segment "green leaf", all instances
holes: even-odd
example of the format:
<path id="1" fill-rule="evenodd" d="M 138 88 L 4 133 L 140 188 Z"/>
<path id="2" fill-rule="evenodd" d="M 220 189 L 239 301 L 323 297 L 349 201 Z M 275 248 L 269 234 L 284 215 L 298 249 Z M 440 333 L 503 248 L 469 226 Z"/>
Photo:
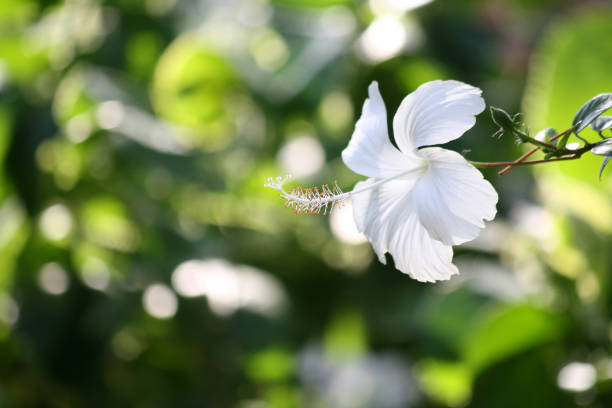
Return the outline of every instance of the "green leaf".
<path id="1" fill-rule="evenodd" d="M 545 142 L 549 142 L 551 138 L 557 134 L 558 132 L 553 128 L 551 126 L 540 131 L 536 134 L 534 138 L 539 141 Z"/>
<path id="2" fill-rule="evenodd" d="M 608 157 L 612 156 L 612 138 L 608 138 L 594 144 L 596 145 L 589 151 L 592 153 L 598 155 L 604 156 L 608 156 Z"/>
<path id="3" fill-rule="evenodd" d="M 334 358 L 341 359 L 361 355 L 367 348 L 367 336 L 362 315 L 356 310 L 343 310 L 336 315 L 331 321 L 325 332 L 324 343 L 326 353 Z"/>
<path id="4" fill-rule="evenodd" d="M 576 126 L 577 124 L 576 134 L 582 130 L 603 113 L 612 107 L 612 93 L 603 93 L 605 94 L 600 94 L 587 101 L 577 112 L 573 120 L 572 125 Z"/>
<path id="5" fill-rule="evenodd" d="M 247 376 L 255 381 L 262 382 L 279 382 L 290 378 L 294 371 L 295 367 L 294 357 L 289 350 L 278 347 L 272 347 L 257 352 L 248 359 L 245 367 Z"/>
<path id="6" fill-rule="evenodd" d="M 601 116 L 592 122 L 591 121 L 590 127 L 594 130 L 601 133 L 602 132 L 607 129 L 610 129 L 612 126 L 612 116 Z"/>
<path id="7" fill-rule="evenodd" d="M 504 110 L 496 107 L 490 106 L 490 112 L 493 122 L 499 126 L 503 129 L 507 131 L 511 131 L 515 127 L 515 123 L 511 116 Z"/>
<path id="8" fill-rule="evenodd" d="M 417 375 L 422 388 L 432 399 L 452 407 L 465 405 L 469 400 L 471 393 L 473 375 L 468 367 L 461 363 L 441 361 L 439 360 L 424 360 L 418 364 Z"/>
<path id="9" fill-rule="evenodd" d="M 600 168 L 599 173 L 599 178 L 601 181 L 601 177 L 604 169 L 609 161 L 611 157 L 610 156 L 606 156 L 608 157 L 605 157 Z"/>
<path id="10" fill-rule="evenodd" d="M 568 132 L 559 139 L 557 143 L 557 147 L 561 149 L 565 148 L 565 147 L 570 136 L 571 132 Z"/>
<path id="11" fill-rule="evenodd" d="M 159 117 L 181 127 L 181 140 L 188 145 L 197 146 L 207 151 L 218 151 L 227 146 L 234 138 L 232 106 L 228 105 L 228 100 L 238 95 L 238 80 L 229 62 L 209 43 L 192 34 L 183 34 L 174 40 L 162 53 L 153 72 L 151 96 L 153 108 Z"/>
<path id="12" fill-rule="evenodd" d="M 522 304 L 514 306 L 510 305 L 494 309 L 484 315 L 480 323 L 466 340 L 464 344 L 464 361 L 476 372 L 510 357 L 552 341 L 558 338 L 563 329 L 563 322 L 561 317 L 552 313 L 527 304 Z"/>

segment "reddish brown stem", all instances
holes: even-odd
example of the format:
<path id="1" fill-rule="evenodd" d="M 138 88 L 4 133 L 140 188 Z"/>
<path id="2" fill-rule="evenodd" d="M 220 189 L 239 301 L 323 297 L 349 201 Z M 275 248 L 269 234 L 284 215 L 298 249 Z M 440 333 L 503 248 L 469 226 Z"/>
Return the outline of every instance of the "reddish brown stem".
<path id="1" fill-rule="evenodd" d="M 558 158 L 546 159 L 527 161 L 513 161 L 491 162 L 471 162 L 474 166 L 479 167 L 495 167 L 506 166 L 529 165 L 552 162 L 578 159 L 581 155 L 572 155 Z"/>
<path id="2" fill-rule="evenodd" d="M 534 147 L 529 151 L 525 153 L 517 159 L 506 166 L 505 168 L 498 172 L 498 175 L 502 175 L 508 172 L 514 165 L 518 165 L 523 162 L 523 161 L 534 153 L 541 149 L 539 147 Z M 553 141 L 564 135 L 573 128 L 570 128 L 550 138 L 549 141 Z M 551 160 L 545 160 L 548 161 L 553 161 Z"/>

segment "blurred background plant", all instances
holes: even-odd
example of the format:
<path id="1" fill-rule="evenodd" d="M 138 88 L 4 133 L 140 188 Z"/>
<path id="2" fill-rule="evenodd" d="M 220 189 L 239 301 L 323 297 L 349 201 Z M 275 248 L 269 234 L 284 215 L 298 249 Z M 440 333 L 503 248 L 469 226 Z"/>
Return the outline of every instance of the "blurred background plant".
<path id="1" fill-rule="evenodd" d="M 454 78 L 483 88 L 485 101 L 514 113 L 522 109 L 533 133 L 549 126 L 566 130 L 576 110 L 593 95 L 612 90 L 612 8 L 607 1 L 566 0 L 430 2 L 426 0 L 3 0 L 0 4 L 0 216 L 0 406 L 264 407 L 551 407 L 612 405 L 612 279 L 612 176 L 596 179 L 601 157 L 536 168 L 515 168 L 504 177 L 486 173 L 500 193 L 499 215 L 476 241 L 456 248 L 455 260 L 462 274 L 445 283 L 425 286 L 374 260 L 369 244 L 355 231 L 349 203 L 330 217 L 294 216 L 263 184 L 267 177 L 291 172 L 302 185 L 337 181 L 347 190 L 359 179 L 339 160 L 372 80 L 378 80 L 389 112 L 394 112 L 402 98 L 426 80 Z M 491 139 L 495 125 L 483 113 L 474 129 L 450 146 L 476 160 L 511 160 L 522 152 L 510 139 Z"/>

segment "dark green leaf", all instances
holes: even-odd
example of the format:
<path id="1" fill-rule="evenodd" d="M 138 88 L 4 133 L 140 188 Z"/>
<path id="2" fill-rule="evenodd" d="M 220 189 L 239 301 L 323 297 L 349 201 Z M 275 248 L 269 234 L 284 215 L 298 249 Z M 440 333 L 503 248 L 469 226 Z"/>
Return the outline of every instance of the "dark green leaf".
<path id="1" fill-rule="evenodd" d="M 507 112 L 502 109 L 496 107 L 490 106 L 490 112 L 493 122 L 499 126 L 504 130 L 509 131 L 513 129 L 515 125 L 515 122 L 511 116 Z"/>
<path id="2" fill-rule="evenodd" d="M 596 119 L 591 122 L 590 127 L 594 130 L 598 132 L 603 132 L 603 131 L 612 127 L 612 116 L 600 116 L 600 117 Z"/>
<path id="3" fill-rule="evenodd" d="M 560 138 L 557 143 L 557 147 L 561 149 L 565 148 L 566 145 L 568 140 L 571 133 L 572 132 L 568 132 Z"/>
<path id="4" fill-rule="evenodd" d="M 612 107 L 612 93 L 603 93 L 605 94 L 600 94 L 587 101 L 577 112 L 573 120 L 572 125 L 578 125 L 576 133 L 580 132 L 594 120 L 607 110 Z"/>
<path id="5" fill-rule="evenodd" d="M 590 150 L 591 153 L 604 156 L 612 156 L 612 138 L 608 138 L 596 143 L 595 143 L 594 147 Z"/>
<path id="6" fill-rule="evenodd" d="M 606 156 L 608 157 L 605 157 L 600 168 L 599 173 L 599 178 L 600 180 L 604 169 L 609 161 L 611 157 L 610 156 Z"/>

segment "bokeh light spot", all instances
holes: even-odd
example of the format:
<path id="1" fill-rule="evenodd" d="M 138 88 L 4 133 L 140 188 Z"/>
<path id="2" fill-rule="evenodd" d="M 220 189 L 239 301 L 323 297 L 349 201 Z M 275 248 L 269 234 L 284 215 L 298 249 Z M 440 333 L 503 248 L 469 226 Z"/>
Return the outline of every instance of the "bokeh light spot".
<path id="1" fill-rule="evenodd" d="M 168 286 L 161 284 L 152 284 L 144 291 L 142 300 L 144 308 L 149 315 L 159 319 L 167 319 L 172 317 L 176 314 L 178 307 L 178 301 L 176 296 L 172 290 Z"/>
<path id="2" fill-rule="evenodd" d="M 320 105 L 319 110 L 319 116 L 324 126 L 329 130 L 333 132 L 338 132 L 346 128 L 351 124 L 353 117 L 353 105 L 348 95 L 344 92 L 336 91 L 325 96 Z"/>
<path id="3" fill-rule="evenodd" d="M 282 146 L 278 153 L 277 159 L 284 171 L 298 178 L 303 178 L 311 176 L 318 172 L 323 167 L 325 160 L 325 153 L 320 143 L 314 138 L 306 136 L 300 136 L 290 140 Z"/>
<path id="4" fill-rule="evenodd" d="M 74 143 L 80 143 L 86 140 L 91 135 L 92 129 L 92 125 L 90 117 L 87 113 L 83 113 L 75 116 L 68 121 L 66 127 L 66 135 L 69 140 Z"/>
<path id="5" fill-rule="evenodd" d="M 110 271 L 106 263 L 100 259 L 95 257 L 89 257 L 84 262 L 81 269 L 82 280 L 87 286 L 93 289 L 102 291 L 106 289 L 110 282 Z"/>
<path id="6" fill-rule="evenodd" d="M 595 384 L 596 376 L 596 372 L 595 368 L 592 364 L 580 362 L 572 362 L 563 367 L 560 371 L 558 375 L 557 381 L 560 388 L 570 391 L 579 392 L 585 391 L 591 388 Z"/>
<path id="7" fill-rule="evenodd" d="M 358 231 L 353 215 L 352 200 L 349 198 L 333 211 L 330 218 L 330 225 L 333 235 L 339 240 L 348 244 L 360 244 L 368 241 L 367 239 L 363 234 Z"/>
<path id="8" fill-rule="evenodd" d="M 285 65 L 289 59 L 289 50 L 283 38 L 275 31 L 269 28 L 262 28 L 254 34 L 249 44 L 249 49 L 253 58 L 258 66 L 263 70 L 268 71 L 277 71 Z"/>
<path id="9" fill-rule="evenodd" d="M 96 114 L 97 121 L 100 128 L 109 130 L 118 127 L 121 123 L 125 115 L 124 107 L 122 103 L 118 101 L 107 101 L 100 104 L 97 109 Z"/>
<path id="10" fill-rule="evenodd" d="M 39 221 L 39 227 L 44 236 L 53 241 L 58 241 L 67 237 L 71 230 L 73 225 L 73 218 L 69 209 L 64 204 L 54 204 L 43 211 Z"/>
<path id="11" fill-rule="evenodd" d="M 205 296 L 213 313 L 222 316 L 229 316 L 241 307 L 271 317 L 277 316 L 284 310 L 286 302 L 286 295 L 280 283 L 270 275 L 258 269 L 243 265 L 233 265 L 222 259 L 209 259 L 204 261 L 194 260 L 186 261 L 177 266 L 172 275 L 172 285 L 181 296 L 190 297 Z"/>
<path id="12" fill-rule="evenodd" d="M 14 326 L 17 322 L 19 318 L 20 310 L 18 305 L 12 297 L 8 294 L 4 293 L 0 293 L 0 321 L 8 326 Z"/>
<path id="13" fill-rule="evenodd" d="M 373 63 L 384 61 L 391 58 L 400 53 L 406 44 L 408 35 L 407 30 L 403 22 L 397 18 L 389 16 L 374 20 L 364 32 L 360 38 L 358 44 L 360 53 L 365 60 Z"/>
<path id="14" fill-rule="evenodd" d="M 55 262 L 51 262 L 46 264 L 39 270 L 38 283 L 41 289 L 48 294 L 59 295 L 65 293 L 69 285 L 69 279 L 67 273 L 61 265 Z"/>

